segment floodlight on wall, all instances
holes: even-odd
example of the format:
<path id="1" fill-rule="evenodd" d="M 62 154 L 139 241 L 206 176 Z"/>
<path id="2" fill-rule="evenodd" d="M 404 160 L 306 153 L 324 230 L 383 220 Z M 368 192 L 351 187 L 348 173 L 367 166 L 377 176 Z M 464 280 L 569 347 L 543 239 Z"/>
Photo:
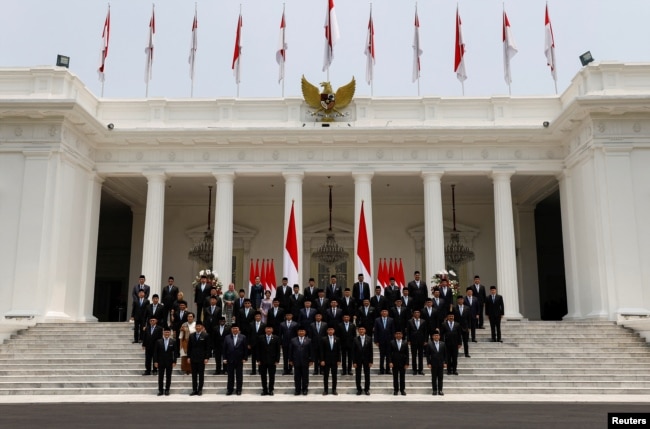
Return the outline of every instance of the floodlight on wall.
<path id="1" fill-rule="evenodd" d="M 590 51 L 586 51 L 586 52 L 579 56 L 582 66 L 585 66 L 594 61 L 594 59 Z"/>
<path id="2" fill-rule="evenodd" d="M 63 55 L 58 54 L 57 57 L 56 65 L 59 66 L 67 68 L 69 68 L 70 58 L 70 57 Z"/>

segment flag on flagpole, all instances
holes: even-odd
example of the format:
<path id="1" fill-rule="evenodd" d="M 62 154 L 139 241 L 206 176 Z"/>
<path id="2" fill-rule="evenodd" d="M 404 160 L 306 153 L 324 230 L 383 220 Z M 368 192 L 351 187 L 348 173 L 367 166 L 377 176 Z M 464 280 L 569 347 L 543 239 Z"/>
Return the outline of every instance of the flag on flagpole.
<path id="1" fill-rule="evenodd" d="M 284 253 L 284 264 L 283 271 L 288 280 L 289 285 L 299 284 L 298 263 L 298 247 L 294 211 L 294 203 L 292 202 L 289 221 L 286 238 Z"/>
<path id="2" fill-rule="evenodd" d="M 152 13 L 149 24 L 148 43 L 145 49 L 146 58 L 145 77 L 145 83 L 147 83 L 151 80 L 152 76 L 152 70 L 154 51 L 155 20 L 155 8 L 152 8 Z"/>
<path id="3" fill-rule="evenodd" d="M 372 16 L 372 10 L 371 8 L 368 27 L 368 31 L 365 50 L 365 54 L 367 58 L 366 67 L 366 80 L 369 85 L 373 82 L 373 74 L 375 62 L 375 54 L 374 31 L 374 26 Z"/>
<path id="4" fill-rule="evenodd" d="M 362 273 L 369 284 L 372 284 L 371 275 L 371 257 L 370 253 L 364 209 L 364 203 L 362 200 L 359 223 L 357 246 L 357 256 L 360 269 L 359 273 Z"/>
<path id="5" fill-rule="evenodd" d="M 189 62 L 190 68 L 189 67 L 191 81 L 193 81 L 195 76 L 195 63 L 197 47 L 197 36 L 198 28 L 197 11 L 195 6 L 195 12 L 192 25 L 191 36 L 191 44 L 188 62 Z"/>
<path id="6" fill-rule="evenodd" d="M 270 290 L 268 279 L 266 264 L 265 260 L 263 258 L 262 262 L 261 271 L 261 282 L 263 285 L 265 290 Z"/>
<path id="7" fill-rule="evenodd" d="M 237 27 L 233 58 L 232 64 L 232 68 L 236 83 L 239 84 L 240 82 L 241 55 L 242 53 L 241 38 L 242 16 L 240 11 Z"/>
<path id="8" fill-rule="evenodd" d="M 258 258 L 256 261 L 254 274 L 256 275 L 254 276 L 260 276 L 260 281 L 264 288 L 264 280 L 263 275 L 260 273 L 259 260 Z"/>
<path id="9" fill-rule="evenodd" d="M 415 14 L 414 29 L 413 54 L 413 65 L 412 80 L 413 82 L 417 81 L 420 77 L 420 57 L 423 53 L 423 51 L 420 47 L 419 28 L 420 27 L 418 14 L 417 11 L 417 6 L 416 8 Z"/>
<path id="10" fill-rule="evenodd" d="M 326 71 L 330 66 L 334 57 L 334 47 L 340 37 L 339 29 L 335 12 L 334 0 L 328 0 L 328 5 L 324 27 L 325 29 L 325 45 L 323 71 Z"/>
<path id="11" fill-rule="evenodd" d="M 396 258 L 394 261 L 392 257 L 390 260 L 390 272 L 389 277 L 392 277 L 396 279 L 396 268 L 395 264 L 396 262 Z"/>
<path id="12" fill-rule="evenodd" d="M 548 4 L 546 4 L 545 17 L 545 50 L 544 50 L 547 61 L 547 64 L 550 68 L 553 79 L 557 81 L 555 50 L 554 36 L 548 10 Z"/>
<path id="13" fill-rule="evenodd" d="M 274 298 L 276 294 L 277 285 L 276 280 L 276 276 L 274 264 L 274 260 L 272 259 L 269 263 L 269 272 L 268 279 L 271 292 L 272 296 L 272 298 Z"/>
<path id="14" fill-rule="evenodd" d="M 276 52 L 276 60 L 279 65 L 279 75 L 278 82 L 284 81 L 285 71 L 286 53 L 287 45 L 285 39 L 285 32 L 286 26 L 284 9 L 283 8 L 282 20 L 281 18 L 279 41 L 278 44 L 278 49 Z"/>
<path id="15" fill-rule="evenodd" d="M 378 269 L 377 276 L 377 280 L 376 285 L 378 286 L 385 287 L 384 283 L 383 285 L 384 267 L 381 259 L 379 259 Z"/>
<path id="16" fill-rule="evenodd" d="M 462 35 L 462 26 L 461 19 L 459 13 L 458 7 L 457 5 L 456 22 L 455 52 L 454 72 L 456 72 L 458 80 L 462 83 L 467 79 L 464 60 L 465 46 Z"/>
<path id="17" fill-rule="evenodd" d="M 249 291 L 253 284 L 255 284 L 255 279 L 256 275 L 254 266 L 252 258 L 250 261 L 249 276 Z"/>
<path id="18" fill-rule="evenodd" d="M 102 35 L 102 40 L 100 58 L 100 64 L 98 70 L 99 80 L 104 83 L 105 79 L 105 65 L 109 47 L 110 25 L 110 4 L 108 10 L 103 28 Z"/>
<path id="19" fill-rule="evenodd" d="M 402 260 L 400 257 L 399 261 L 398 276 L 398 282 L 400 286 L 400 288 L 404 288 L 406 285 L 406 281 L 403 266 Z"/>
<path id="20" fill-rule="evenodd" d="M 507 84 L 510 85 L 512 81 L 511 77 L 510 62 L 511 58 L 518 52 L 511 30 L 511 27 L 506 13 L 504 9 L 503 14 L 503 29 L 502 33 L 503 49 L 504 71 L 504 78 Z"/>

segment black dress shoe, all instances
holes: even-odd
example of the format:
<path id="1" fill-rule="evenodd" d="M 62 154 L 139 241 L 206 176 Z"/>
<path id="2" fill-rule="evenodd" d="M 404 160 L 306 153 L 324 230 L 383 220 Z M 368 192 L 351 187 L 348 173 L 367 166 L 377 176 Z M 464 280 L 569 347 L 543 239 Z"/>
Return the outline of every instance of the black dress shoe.
<path id="1" fill-rule="evenodd" d="M 163 396 L 163 391 L 159 391 L 157 395 L 158 396 Z"/>
<path id="2" fill-rule="evenodd" d="M 138 341 L 132 341 L 133 345 L 134 344 L 138 343 Z"/>
<path id="3" fill-rule="evenodd" d="M 381 375 L 385 374 L 385 370 L 380 370 L 379 373 Z"/>
<path id="4" fill-rule="evenodd" d="M 402 396 L 406 396 L 406 392 L 403 390 L 400 392 Z"/>
<path id="5" fill-rule="evenodd" d="M 387 375 L 391 375 L 392 374 L 391 370 L 386 370 L 385 374 Z"/>
<path id="6" fill-rule="evenodd" d="M 274 396 L 274 392 L 273 391 L 269 391 L 269 396 Z"/>
<path id="7" fill-rule="evenodd" d="M 471 358 L 471 355 L 467 354 L 468 355 L 464 355 L 466 356 L 464 357 Z"/>
<path id="8" fill-rule="evenodd" d="M 150 371 L 146 371 L 142 373 L 142 376 L 146 376 L 151 375 L 151 372 Z"/>
<path id="9" fill-rule="evenodd" d="M 337 396 L 338 396 L 338 394 L 336 390 L 333 390 L 332 393 L 332 395 Z"/>
<path id="10" fill-rule="evenodd" d="M 419 371 L 418 374 L 420 375 L 424 375 L 423 371 Z"/>
<path id="11" fill-rule="evenodd" d="M 454 371 L 453 374 L 454 375 L 458 376 L 459 375 L 457 371 Z"/>
<path id="12" fill-rule="evenodd" d="M 170 395 L 170 391 L 169 390 L 165 390 L 164 394 L 165 396 L 169 396 Z"/>
<path id="13" fill-rule="evenodd" d="M 226 395 L 229 396 L 231 396 L 233 393 L 233 391 L 227 391 Z"/>
<path id="14" fill-rule="evenodd" d="M 297 390 L 294 394 L 295 396 L 299 396 L 301 393 L 298 391 Z"/>
<path id="15" fill-rule="evenodd" d="M 202 391 L 198 391 L 197 394 L 198 396 L 202 396 Z"/>
<path id="16" fill-rule="evenodd" d="M 394 396 L 398 396 L 398 391 L 396 390 L 394 390 L 393 394 Z"/>
<path id="17" fill-rule="evenodd" d="M 189 396 L 195 396 L 199 394 L 195 391 L 194 391 L 192 392 L 191 392 Z"/>
<path id="18" fill-rule="evenodd" d="M 478 341 L 474 339 L 471 341 L 475 343 Z"/>
<path id="19" fill-rule="evenodd" d="M 236 393 L 237 396 L 239 396 L 243 393 L 242 392 L 241 390 L 237 390 Z"/>
<path id="20" fill-rule="evenodd" d="M 328 391 L 323 391 L 322 395 L 325 396 L 329 395 L 328 394 Z"/>
<path id="21" fill-rule="evenodd" d="M 219 371 L 216 371 L 216 369 L 213 373 L 213 375 L 219 375 Z"/>
<path id="22" fill-rule="evenodd" d="M 502 343 L 503 341 L 500 339 L 497 340 L 497 341 Z"/>
<path id="23" fill-rule="evenodd" d="M 359 396 L 363 395 L 362 394 L 362 391 L 361 390 L 357 390 L 357 391 L 356 395 Z"/>
<path id="24" fill-rule="evenodd" d="M 261 393 L 261 396 L 267 396 L 268 394 L 268 392 L 264 391 Z"/>
<path id="25" fill-rule="evenodd" d="M 444 393 L 441 391 L 439 391 L 438 394 L 440 396 L 444 396 Z"/>
<path id="26" fill-rule="evenodd" d="M 415 370 L 413 370 L 412 373 L 413 375 L 417 375 L 418 372 Z"/>
<path id="27" fill-rule="evenodd" d="M 158 371 L 157 370 L 153 370 L 152 373 L 152 375 L 157 375 L 158 373 Z"/>
<path id="28" fill-rule="evenodd" d="M 249 374 L 252 375 L 253 375 L 253 376 L 257 374 L 255 373 L 257 372 L 253 371 Z"/>
<path id="29" fill-rule="evenodd" d="M 301 393 L 305 396 L 309 395 L 308 394 L 308 390 L 305 390 Z"/>
<path id="30" fill-rule="evenodd" d="M 365 393 L 366 396 L 369 396 L 370 395 L 370 391 L 368 390 L 366 390 Z"/>
<path id="31" fill-rule="evenodd" d="M 432 395 L 435 396 L 438 394 L 436 391 L 433 391 Z"/>

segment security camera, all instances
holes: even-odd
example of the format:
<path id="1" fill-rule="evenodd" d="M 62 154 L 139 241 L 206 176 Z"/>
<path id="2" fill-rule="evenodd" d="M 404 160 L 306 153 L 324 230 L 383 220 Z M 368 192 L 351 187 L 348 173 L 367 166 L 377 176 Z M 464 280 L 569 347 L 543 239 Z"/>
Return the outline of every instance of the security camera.
<path id="1" fill-rule="evenodd" d="M 114 125 L 113 123 L 109 123 L 107 126 L 107 127 L 109 130 L 113 130 L 114 129 Z"/>
<path id="2" fill-rule="evenodd" d="M 548 128 L 550 124 L 548 121 L 544 121 L 542 125 L 543 125 L 544 128 Z"/>

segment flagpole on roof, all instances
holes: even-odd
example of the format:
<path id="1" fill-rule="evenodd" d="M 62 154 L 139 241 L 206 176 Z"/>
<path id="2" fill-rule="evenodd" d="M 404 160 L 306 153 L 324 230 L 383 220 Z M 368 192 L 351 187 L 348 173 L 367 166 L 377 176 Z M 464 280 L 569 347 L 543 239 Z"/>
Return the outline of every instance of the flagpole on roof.
<path id="1" fill-rule="evenodd" d="M 190 53 L 189 60 L 190 66 L 191 88 L 191 93 L 190 95 L 193 99 L 194 80 L 195 70 L 195 64 L 197 45 L 197 33 L 198 29 L 197 10 L 197 2 L 195 2 L 195 12 L 192 27 L 192 33 Z"/>
<path id="2" fill-rule="evenodd" d="M 507 31 L 506 22 L 505 1 L 502 4 L 503 11 L 503 15 L 502 19 L 503 23 L 503 31 L 504 45 L 505 43 L 504 50 L 504 61 L 506 65 L 506 70 L 508 82 L 506 83 L 508 84 L 509 96 L 511 96 L 511 91 L 510 72 L 509 67 L 510 67 L 508 55 L 508 51 L 507 40 L 508 42 L 506 31 Z"/>
<path id="3" fill-rule="evenodd" d="M 110 31 L 110 1 L 108 4 L 108 10 L 104 25 L 102 37 L 102 43 L 101 60 L 100 67 L 101 93 L 101 98 L 105 97 L 104 96 L 104 92 L 105 76 L 104 72 L 105 68 L 105 63 L 108 52 L 108 47 Z"/>
<path id="4" fill-rule="evenodd" d="M 239 22 L 241 22 L 242 9 L 242 5 L 240 2 L 240 10 L 238 26 L 238 34 L 240 38 L 241 36 L 241 32 L 240 34 L 241 29 L 239 25 Z M 240 94 L 240 79 L 238 75 L 237 82 L 237 98 L 239 98 Z M 240 62 L 241 58 L 241 40 L 238 40 L 239 45 L 238 45 L 237 49 L 239 49 L 239 55 L 238 59 Z M 238 64 L 238 68 L 239 70 L 239 66 Z M 239 75 L 239 71 L 238 69 L 238 73 Z"/>
<path id="5" fill-rule="evenodd" d="M 285 25 L 281 30 L 282 34 L 281 32 L 282 56 L 281 73 L 282 77 L 282 98 L 284 98 L 285 92 L 285 79 L 284 75 L 285 63 L 286 58 L 285 57 L 286 53 L 285 32 L 286 27 L 285 18 L 285 3 L 283 3 L 283 7 L 282 20 L 281 25 Z"/>

